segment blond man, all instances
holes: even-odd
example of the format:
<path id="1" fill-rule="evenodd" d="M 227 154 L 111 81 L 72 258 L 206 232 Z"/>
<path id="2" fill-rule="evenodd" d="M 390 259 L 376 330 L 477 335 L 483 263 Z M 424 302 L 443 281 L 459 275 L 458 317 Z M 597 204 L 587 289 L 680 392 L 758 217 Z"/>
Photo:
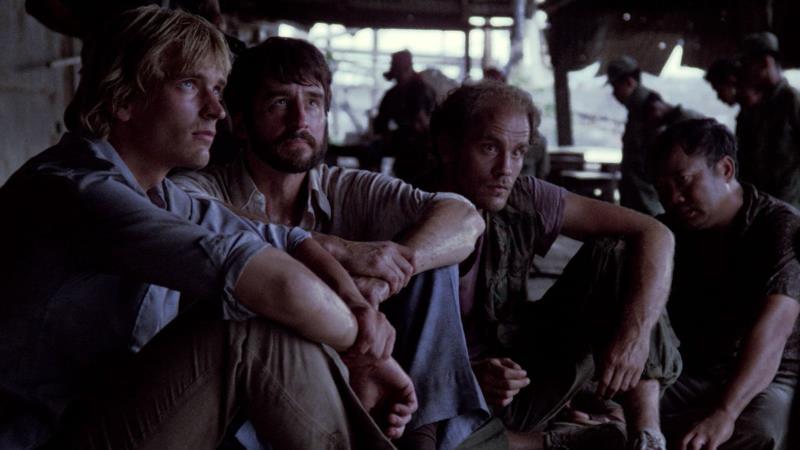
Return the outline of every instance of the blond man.
<path id="1" fill-rule="evenodd" d="M 226 115 L 219 99 L 231 64 L 223 37 L 210 23 L 186 13 L 146 6 L 127 12 L 110 24 L 90 56 L 68 118 L 69 131 L 58 144 L 29 161 L 0 190 L 0 206 L 15 214 L 3 222 L 2 282 L 7 290 L 0 300 L 0 405 L 0 448 L 93 448 L 214 449 L 237 413 L 245 410 L 259 433 L 269 438 L 274 448 L 392 448 L 348 386 L 335 350 L 347 350 L 357 341 L 360 323 L 344 302 L 365 301 L 342 267 L 301 229 L 247 222 L 212 201 L 193 199 L 164 178 L 175 167 L 199 168 L 207 163 L 217 121 Z M 388 435 L 401 433 L 417 403 L 409 379 L 389 358 L 375 374 L 371 402 L 384 406 Z M 177 303 L 181 292 L 221 310 L 220 318 L 200 319 L 184 313 Z M 390 330 L 384 318 L 375 312 L 369 323 Z"/>

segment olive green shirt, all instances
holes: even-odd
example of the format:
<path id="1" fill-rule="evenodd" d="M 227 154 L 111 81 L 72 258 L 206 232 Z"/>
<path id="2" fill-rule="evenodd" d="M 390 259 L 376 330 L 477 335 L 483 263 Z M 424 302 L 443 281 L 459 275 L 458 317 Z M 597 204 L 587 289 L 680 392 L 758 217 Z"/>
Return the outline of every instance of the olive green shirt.
<path id="1" fill-rule="evenodd" d="M 753 184 L 760 190 L 787 202 L 796 207 L 800 207 L 800 94 L 783 79 L 765 98 L 762 103 L 747 110 L 737 117 L 737 135 L 739 150 L 738 154 L 740 179 Z"/>
<path id="2" fill-rule="evenodd" d="M 645 104 L 647 97 L 654 92 L 640 84 L 623 104 L 628 111 L 628 116 L 622 139 L 621 179 L 619 184 L 621 205 L 651 215 L 655 215 L 663 212 L 657 193 L 647 174 L 647 144 L 649 140 L 649 134 L 645 122 Z"/>

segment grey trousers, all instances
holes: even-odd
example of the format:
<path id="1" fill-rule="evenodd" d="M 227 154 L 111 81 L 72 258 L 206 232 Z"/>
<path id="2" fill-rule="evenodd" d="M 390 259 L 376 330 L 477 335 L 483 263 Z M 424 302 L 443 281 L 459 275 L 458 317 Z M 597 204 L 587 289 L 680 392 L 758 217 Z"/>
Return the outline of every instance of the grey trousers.
<path id="1" fill-rule="evenodd" d="M 786 376 L 779 376 L 751 401 L 736 421 L 734 432 L 730 440 L 720 446 L 720 450 L 771 450 L 786 449 L 788 436 L 790 429 L 790 417 L 797 380 Z M 661 411 L 663 428 L 671 447 L 678 448 L 680 441 L 696 422 L 709 413 L 714 401 L 718 400 L 724 381 L 711 377 L 685 373 L 666 392 L 661 403 Z"/>
<path id="2" fill-rule="evenodd" d="M 332 350 L 298 337 L 280 326 L 265 320 L 238 322 L 179 318 L 164 330 L 139 353 L 118 364 L 100 377 L 83 403 L 69 414 L 68 422 L 52 447 L 83 449 L 215 449 L 235 414 L 245 411 L 259 433 L 268 438 L 275 449 L 370 449 L 393 448 L 350 390 L 341 361 Z"/>
<path id="3" fill-rule="evenodd" d="M 384 303 L 381 308 L 397 331 L 397 339 L 393 356 L 408 373 L 414 384 L 418 396 L 419 408 L 406 429 L 412 430 L 422 425 L 439 422 L 438 449 L 452 449 L 491 416 L 470 364 L 460 313 L 458 294 L 458 269 L 456 265 L 425 271 L 413 277 L 408 286 L 394 297 Z"/>

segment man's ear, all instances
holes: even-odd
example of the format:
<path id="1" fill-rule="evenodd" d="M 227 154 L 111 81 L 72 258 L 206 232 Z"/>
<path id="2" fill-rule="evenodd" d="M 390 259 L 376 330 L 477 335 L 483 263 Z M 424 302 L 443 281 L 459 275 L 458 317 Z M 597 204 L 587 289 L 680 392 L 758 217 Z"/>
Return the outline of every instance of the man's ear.
<path id="1" fill-rule="evenodd" d="M 114 118 L 122 122 L 126 122 L 130 120 L 132 115 L 132 107 L 130 102 L 126 102 L 126 103 L 118 107 L 114 113 Z"/>
<path id="2" fill-rule="evenodd" d="M 735 178 L 735 163 L 732 157 L 725 155 L 727 156 L 723 156 L 717 164 L 718 169 L 727 182 L 728 182 Z"/>

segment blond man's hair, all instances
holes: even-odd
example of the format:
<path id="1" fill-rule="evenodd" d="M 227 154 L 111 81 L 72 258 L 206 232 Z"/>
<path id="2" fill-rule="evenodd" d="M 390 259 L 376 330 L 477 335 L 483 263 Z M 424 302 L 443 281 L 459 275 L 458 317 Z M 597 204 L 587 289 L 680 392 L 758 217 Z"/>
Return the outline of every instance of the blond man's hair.
<path id="1" fill-rule="evenodd" d="M 230 71 L 231 65 L 229 51 L 223 35 L 211 23 L 200 17 L 183 11 L 166 9 L 151 5 L 126 11 L 106 26 L 104 31 L 85 44 L 91 46 L 84 53 L 84 65 L 81 70 L 81 79 L 75 96 L 66 112 L 65 122 L 71 131 L 87 132 L 96 137 L 107 138 L 118 111 L 137 99 L 148 100 L 150 92 L 168 79 L 193 72 L 202 67 L 214 67 L 223 71 L 226 76 Z"/>

